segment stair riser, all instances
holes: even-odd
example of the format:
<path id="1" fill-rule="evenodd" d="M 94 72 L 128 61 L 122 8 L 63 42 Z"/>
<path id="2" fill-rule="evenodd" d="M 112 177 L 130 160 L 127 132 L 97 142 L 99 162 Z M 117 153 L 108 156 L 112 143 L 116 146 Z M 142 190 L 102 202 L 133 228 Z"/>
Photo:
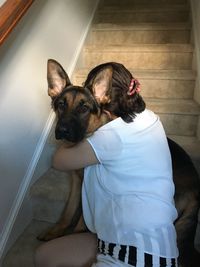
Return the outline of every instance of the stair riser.
<path id="1" fill-rule="evenodd" d="M 124 52 L 120 51 L 113 52 L 109 51 L 110 52 L 104 51 L 87 51 L 86 49 L 84 56 L 84 62 L 85 66 L 91 68 L 95 66 L 104 62 L 115 61 L 119 62 L 123 64 L 128 68 L 143 69 L 166 69 L 170 70 L 181 69 L 183 70 L 190 69 L 192 65 L 192 53 L 190 52 L 180 53 L 182 52 L 171 52 L 173 53 L 165 52 L 159 52 L 155 53 L 150 51 L 148 52 L 127 52 L 124 48 Z"/>
<path id="2" fill-rule="evenodd" d="M 145 79 L 136 76 L 139 80 L 141 84 L 142 91 L 141 92 L 142 96 L 150 98 L 167 98 L 188 99 L 192 99 L 194 86 L 195 85 L 194 81 L 174 80 Z M 83 76 L 73 77 L 73 84 L 80 85 L 80 87 L 85 80 L 87 78 Z"/>
<path id="3" fill-rule="evenodd" d="M 173 11 L 174 10 L 168 11 L 164 11 L 163 9 L 163 12 L 129 12 L 127 13 L 117 12 L 108 13 L 110 12 L 99 13 L 96 18 L 95 22 L 102 23 L 119 23 L 117 24 L 123 23 L 148 22 L 160 22 L 158 23 L 165 22 L 187 22 L 189 18 L 188 13 L 187 11 L 180 11 L 178 12 L 177 10 Z"/>
<path id="4" fill-rule="evenodd" d="M 181 99 L 193 99 L 194 81 L 183 81 L 177 80 L 179 81 L 173 80 L 146 80 L 140 79 L 141 84 L 142 88 L 142 94 L 144 97 L 155 98 L 161 98 L 165 99 L 167 98 L 171 98 L 176 99 L 174 98 Z"/>
<path id="5" fill-rule="evenodd" d="M 123 30 L 119 31 L 113 30 L 105 31 L 107 30 L 96 31 L 94 30 L 91 34 L 90 41 L 89 39 L 90 44 L 107 45 L 124 45 L 122 44 L 130 45 L 134 43 L 149 44 L 155 44 L 178 43 L 189 43 L 190 39 L 190 31 L 188 30 L 170 30 L 172 31 L 166 30 L 145 30 L 147 31 L 141 30 Z"/>
<path id="6" fill-rule="evenodd" d="M 198 116 L 194 116 L 178 114 L 157 114 L 159 115 L 161 120 L 168 135 L 187 136 L 196 136 L 196 132 L 198 119 Z"/>

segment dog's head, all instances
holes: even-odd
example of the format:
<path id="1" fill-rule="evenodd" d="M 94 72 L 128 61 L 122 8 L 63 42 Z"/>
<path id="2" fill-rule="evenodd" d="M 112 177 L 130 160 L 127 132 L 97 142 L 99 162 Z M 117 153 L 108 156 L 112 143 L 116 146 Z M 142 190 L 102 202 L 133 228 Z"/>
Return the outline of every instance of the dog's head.
<path id="1" fill-rule="evenodd" d="M 103 124 L 107 121 L 107 116 L 102 115 L 101 109 L 97 102 L 90 91 L 87 88 L 73 85 L 72 84 L 67 74 L 59 63 L 52 59 L 48 59 L 47 70 L 48 92 L 52 99 L 52 105 L 57 117 L 57 122 L 55 132 L 56 139 L 62 139 L 69 142 L 73 144 L 77 143 L 84 139 L 87 136 L 92 133 Z"/>

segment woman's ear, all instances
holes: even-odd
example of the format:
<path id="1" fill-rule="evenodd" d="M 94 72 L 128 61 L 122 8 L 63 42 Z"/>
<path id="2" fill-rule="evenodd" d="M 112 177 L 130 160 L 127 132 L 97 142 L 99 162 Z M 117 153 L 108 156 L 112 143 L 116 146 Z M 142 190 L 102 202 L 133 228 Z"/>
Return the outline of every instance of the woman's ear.
<path id="1" fill-rule="evenodd" d="M 66 86 L 71 85 L 70 79 L 69 78 L 67 74 L 61 65 L 56 61 L 52 59 L 49 59 L 47 63 L 47 72 L 48 90 L 48 95 L 53 98 L 60 94 Z"/>
<path id="2" fill-rule="evenodd" d="M 112 85 L 112 79 L 113 69 L 110 67 L 106 67 L 108 68 L 104 69 L 97 74 L 93 82 L 92 89 L 94 95 L 98 102 L 101 104 L 109 103 L 110 101 L 110 97 L 108 93 Z"/>

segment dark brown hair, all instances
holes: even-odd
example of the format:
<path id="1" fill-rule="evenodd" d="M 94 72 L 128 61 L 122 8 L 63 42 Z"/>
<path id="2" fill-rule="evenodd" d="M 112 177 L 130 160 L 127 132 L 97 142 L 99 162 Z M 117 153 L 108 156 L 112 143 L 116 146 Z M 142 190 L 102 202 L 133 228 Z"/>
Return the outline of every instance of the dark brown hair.
<path id="1" fill-rule="evenodd" d="M 125 68 L 122 64 L 114 62 L 106 62 L 108 63 L 101 64 L 97 66 L 90 71 L 84 84 L 84 86 L 88 88 L 93 94 L 93 86 L 96 76 L 100 74 L 104 70 L 108 68 L 112 69 L 112 75 L 106 95 L 109 96 L 110 102 L 103 104 L 103 108 L 109 111 L 113 114 L 117 116 L 122 118 L 126 122 L 132 122 L 137 113 L 141 113 L 145 109 L 146 105 L 142 97 L 136 92 L 132 95 L 128 94 L 130 84 L 133 77 L 129 70 Z"/>

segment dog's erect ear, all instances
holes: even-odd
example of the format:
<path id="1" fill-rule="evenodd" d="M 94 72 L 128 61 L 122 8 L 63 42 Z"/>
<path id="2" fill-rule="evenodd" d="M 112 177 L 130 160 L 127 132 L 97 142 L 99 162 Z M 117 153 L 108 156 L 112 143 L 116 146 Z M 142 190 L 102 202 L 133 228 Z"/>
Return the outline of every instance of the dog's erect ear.
<path id="1" fill-rule="evenodd" d="M 104 69 L 97 74 L 93 82 L 92 88 L 94 95 L 98 101 L 102 104 L 109 103 L 110 101 L 110 95 L 109 95 L 112 84 L 112 79 L 113 69 L 110 67 L 106 67 L 108 68 Z"/>
<path id="2" fill-rule="evenodd" d="M 56 61 L 52 59 L 49 59 L 47 63 L 47 72 L 48 90 L 48 95 L 52 97 L 53 98 L 60 94 L 66 86 L 71 85 L 70 79 L 69 78 L 67 74 L 61 65 Z"/>

